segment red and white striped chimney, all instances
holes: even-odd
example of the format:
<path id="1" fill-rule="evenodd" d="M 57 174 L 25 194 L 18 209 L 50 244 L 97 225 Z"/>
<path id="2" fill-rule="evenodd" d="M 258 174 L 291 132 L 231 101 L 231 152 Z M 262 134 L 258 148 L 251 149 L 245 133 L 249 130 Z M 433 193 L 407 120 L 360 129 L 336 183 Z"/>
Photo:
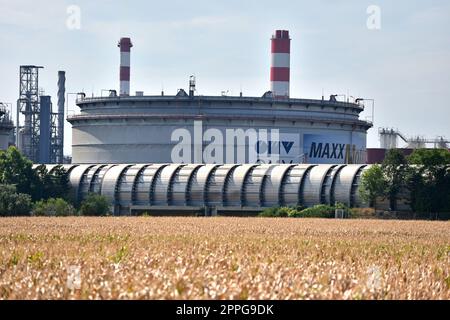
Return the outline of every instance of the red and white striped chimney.
<path id="1" fill-rule="evenodd" d="M 276 30 L 271 40 L 271 70 L 270 74 L 271 86 L 271 90 L 275 98 L 289 98 L 290 64 L 290 44 L 289 31 L 285 30 Z"/>
<path id="2" fill-rule="evenodd" d="M 130 50 L 133 45 L 132 44 L 130 38 L 121 38 L 119 44 L 118 42 L 118 47 L 120 47 L 120 96 L 129 96 L 130 90 Z"/>

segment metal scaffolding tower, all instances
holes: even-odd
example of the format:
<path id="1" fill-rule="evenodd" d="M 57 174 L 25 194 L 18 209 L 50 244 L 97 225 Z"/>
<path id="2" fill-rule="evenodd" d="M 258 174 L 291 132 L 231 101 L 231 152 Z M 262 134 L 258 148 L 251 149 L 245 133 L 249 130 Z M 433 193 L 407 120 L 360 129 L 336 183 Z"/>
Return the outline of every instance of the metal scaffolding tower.
<path id="1" fill-rule="evenodd" d="M 44 95 L 44 92 L 39 90 L 39 69 L 44 67 L 31 65 L 20 66 L 20 77 L 19 98 L 17 102 L 17 131 L 16 144 L 23 154 L 35 163 L 44 163 L 48 164 L 59 163 L 63 163 L 64 121 L 65 87 L 65 71 L 58 71 L 58 110 L 53 113 L 53 107 L 50 96 Z M 18 118 L 22 114 L 23 122 Z"/>
<path id="2" fill-rule="evenodd" d="M 58 113 L 53 113 L 52 111 L 50 119 L 50 156 L 49 163 L 55 164 L 56 163 L 63 163 L 63 159 L 60 155 L 60 149 L 62 148 L 60 136 L 59 132 L 59 122 L 60 114 Z"/>
<path id="3" fill-rule="evenodd" d="M 38 83 L 39 75 L 39 69 L 44 67 L 31 65 L 20 66 L 20 83 L 19 88 L 18 111 L 24 115 L 24 125 L 21 131 L 18 130 L 18 141 L 19 147 L 24 154 L 27 157 L 34 162 L 38 162 L 39 158 L 40 119 L 39 87 Z M 18 127 L 19 129 L 19 121 L 17 121 Z"/>

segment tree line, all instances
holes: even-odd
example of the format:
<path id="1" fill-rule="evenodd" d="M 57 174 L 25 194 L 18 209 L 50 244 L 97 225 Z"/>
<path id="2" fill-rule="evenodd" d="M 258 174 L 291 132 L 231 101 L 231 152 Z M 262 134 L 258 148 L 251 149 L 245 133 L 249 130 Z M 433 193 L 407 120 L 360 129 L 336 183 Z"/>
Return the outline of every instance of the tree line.
<path id="1" fill-rule="evenodd" d="M 372 166 L 362 174 L 359 189 L 359 195 L 369 206 L 378 209 L 380 201 L 387 201 L 389 205 L 389 210 L 396 211 L 398 207 L 398 201 L 401 196 L 406 195 L 406 201 L 411 209 L 411 218 L 442 219 L 450 219 L 450 151 L 443 149 L 417 149 L 410 156 L 406 157 L 399 150 L 390 150 L 381 164 Z M 0 152 L 0 216 L 39 215 L 51 215 L 55 216 L 74 215 L 104 215 L 109 214 L 110 207 L 108 201 L 105 197 L 95 194 L 89 194 L 82 203 L 75 203 L 71 190 L 68 173 L 61 164 L 49 172 L 44 164 L 33 168 L 32 162 L 25 157 L 13 146 L 5 150 Z M 329 212 L 315 208 L 312 213 L 325 211 L 325 215 Z M 309 211 L 304 214 L 310 216 Z M 295 216 L 304 215 L 299 213 Z"/>
<path id="2" fill-rule="evenodd" d="M 0 216 L 17 216 L 40 215 L 60 216 L 77 215 L 105 215 L 109 213 L 109 204 L 106 198 L 102 196 L 94 194 L 89 194 L 87 198 L 81 203 L 75 203 L 75 199 L 72 196 L 68 173 L 62 165 L 58 165 L 49 172 L 45 165 L 40 165 L 34 168 L 32 162 L 24 156 L 14 147 L 10 147 L 6 150 L 0 151 Z"/>
<path id="3" fill-rule="evenodd" d="M 388 200 L 390 210 L 395 211 L 398 209 L 398 199 L 402 194 L 406 194 L 406 203 L 411 207 L 411 218 L 444 219 L 450 219 L 450 152 L 445 149 L 417 149 L 410 156 L 406 156 L 398 150 L 393 149 L 388 152 L 384 161 L 380 164 L 374 165 L 364 172 L 361 178 L 359 191 L 360 197 L 376 210 L 379 200 Z"/>

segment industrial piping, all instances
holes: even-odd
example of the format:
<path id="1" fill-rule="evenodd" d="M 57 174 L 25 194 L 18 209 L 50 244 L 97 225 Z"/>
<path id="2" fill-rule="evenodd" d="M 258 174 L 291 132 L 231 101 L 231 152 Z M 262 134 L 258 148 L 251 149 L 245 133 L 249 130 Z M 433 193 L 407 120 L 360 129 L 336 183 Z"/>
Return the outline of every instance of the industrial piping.
<path id="1" fill-rule="evenodd" d="M 272 93 L 275 98 L 289 98 L 290 74 L 290 44 L 289 31 L 285 30 L 276 30 L 271 40 L 271 66 L 270 73 L 271 89 Z"/>
<path id="2" fill-rule="evenodd" d="M 121 38 L 117 46 L 120 48 L 120 96 L 129 96 L 130 90 L 130 50 L 133 45 L 132 44 L 130 38 Z"/>
<path id="3" fill-rule="evenodd" d="M 56 163 L 63 163 L 64 136 L 64 118 L 65 94 L 65 71 L 58 71 L 58 100 L 57 104 L 58 108 L 58 129 L 57 142 L 56 159 Z"/>
<path id="4" fill-rule="evenodd" d="M 251 212 L 257 212 L 269 207 L 326 204 L 333 204 L 337 202 L 356 207 L 364 205 L 359 197 L 358 191 L 360 176 L 367 166 L 363 165 L 250 164 L 226 164 L 222 165 L 212 164 L 120 164 L 76 165 L 70 164 L 63 167 L 68 171 L 75 201 L 79 203 L 90 193 L 102 194 L 109 200 L 114 215 L 129 215 L 140 211 L 172 213 L 189 212 L 199 212 L 208 214 L 223 213 L 245 214 Z M 47 165 L 47 169 L 51 172 L 55 165 Z"/>
<path id="5" fill-rule="evenodd" d="M 47 163 L 53 163 L 50 161 L 51 155 L 51 123 L 52 109 L 51 96 L 40 96 L 40 112 L 39 117 L 40 121 L 39 142 L 39 148 L 38 163 L 44 164 Z"/>

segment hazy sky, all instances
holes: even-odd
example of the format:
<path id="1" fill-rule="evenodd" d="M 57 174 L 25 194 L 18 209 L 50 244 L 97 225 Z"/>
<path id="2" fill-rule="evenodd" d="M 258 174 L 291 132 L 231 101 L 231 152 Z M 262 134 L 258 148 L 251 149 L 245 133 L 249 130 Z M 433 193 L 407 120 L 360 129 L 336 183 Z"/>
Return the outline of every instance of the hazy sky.
<path id="1" fill-rule="evenodd" d="M 450 136 L 450 4 L 449 0 L 433 1 L 414 0 L 378 1 L 351 0 L 287 1 L 206 0 L 176 1 L 122 1 L 0 0 L 0 102 L 14 102 L 18 98 L 19 64 L 32 64 L 45 66 L 40 73 L 40 86 L 50 95 L 56 108 L 57 70 L 65 70 L 67 92 L 84 91 L 88 94 L 100 95 L 101 89 L 118 88 L 119 54 L 117 43 L 121 36 L 130 36 L 133 43 L 131 63 L 131 91 L 141 90 L 148 94 L 160 94 L 161 88 L 168 94 L 174 94 L 178 88 L 187 88 L 189 75 L 196 74 L 198 94 L 217 95 L 226 90 L 232 95 L 238 95 L 241 87 L 245 96 L 260 96 L 269 89 L 270 37 L 274 29 L 289 29 L 292 37 L 291 62 L 291 97 L 321 98 L 323 88 L 325 95 L 342 94 L 375 99 L 375 127 L 369 131 L 368 146 L 375 147 L 379 145 L 377 127 L 394 127 L 409 136 L 420 135 L 432 138 L 438 135 Z M 370 30 L 367 26 L 367 7 L 377 5 L 381 10 L 381 30 Z M 72 4 L 80 8 L 80 29 L 70 29 L 66 25 L 76 26 L 67 10 Z M 66 153 L 70 152 L 71 133 L 66 132 Z M 371 115 L 369 109 L 361 118 Z M 70 109 L 75 109 L 72 96 Z"/>

